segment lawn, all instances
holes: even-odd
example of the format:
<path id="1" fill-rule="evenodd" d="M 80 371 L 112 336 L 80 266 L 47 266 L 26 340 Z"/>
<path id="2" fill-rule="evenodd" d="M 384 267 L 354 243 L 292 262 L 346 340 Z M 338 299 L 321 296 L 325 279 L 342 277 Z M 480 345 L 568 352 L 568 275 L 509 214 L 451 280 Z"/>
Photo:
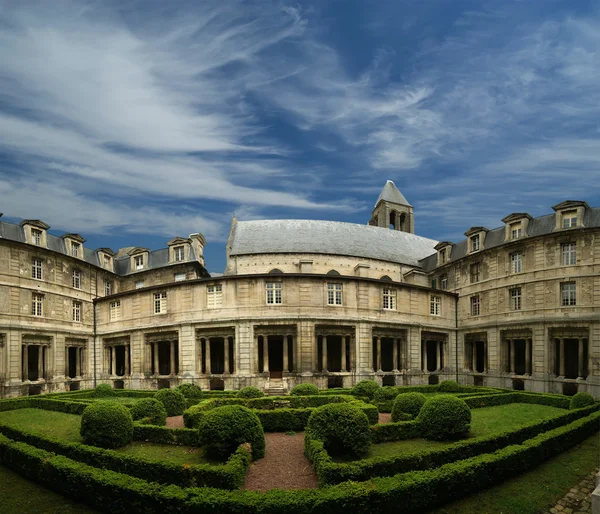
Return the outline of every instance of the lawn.
<path id="1" fill-rule="evenodd" d="M 534 421 L 551 418 L 567 412 L 563 409 L 542 405 L 513 403 L 506 405 L 473 409 L 470 438 L 488 436 L 500 432 L 520 427 Z M 437 442 L 420 439 L 414 439 L 373 445 L 368 457 L 385 457 L 416 452 L 429 449 L 440 448 L 454 443 L 452 442 Z"/>
<path id="2" fill-rule="evenodd" d="M 81 416 L 37 409 L 19 409 L 10 411 L 0 412 L 0 422 L 13 427 L 42 435 L 73 442 L 83 443 L 79 432 Z M 165 445 L 141 442 L 132 442 L 131 444 L 116 450 L 125 454 L 146 458 L 154 459 L 177 464 L 189 464 L 212 463 L 207 460 L 200 448 L 185 446 Z"/>

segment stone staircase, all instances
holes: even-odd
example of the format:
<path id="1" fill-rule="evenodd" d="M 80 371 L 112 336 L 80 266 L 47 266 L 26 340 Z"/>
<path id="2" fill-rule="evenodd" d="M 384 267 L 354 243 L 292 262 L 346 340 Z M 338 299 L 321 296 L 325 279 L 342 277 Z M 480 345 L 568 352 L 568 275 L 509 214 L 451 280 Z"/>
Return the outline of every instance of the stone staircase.
<path id="1" fill-rule="evenodd" d="M 265 390 L 265 394 L 268 396 L 281 396 L 287 394 L 287 384 L 281 379 L 269 379 L 266 385 Z"/>

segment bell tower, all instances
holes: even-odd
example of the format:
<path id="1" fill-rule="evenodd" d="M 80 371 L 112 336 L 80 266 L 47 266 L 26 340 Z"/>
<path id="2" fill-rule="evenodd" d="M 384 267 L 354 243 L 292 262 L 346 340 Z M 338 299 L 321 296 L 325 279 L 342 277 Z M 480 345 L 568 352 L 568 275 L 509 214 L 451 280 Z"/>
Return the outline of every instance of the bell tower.
<path id="1" fill-rule="evenodd" d="M 383 188 L 375 205 L 369 225 L 401 231 L 414 234 L 414 219 L 413 208 L 393 182 L 394 181 L 388 180 Z"/>

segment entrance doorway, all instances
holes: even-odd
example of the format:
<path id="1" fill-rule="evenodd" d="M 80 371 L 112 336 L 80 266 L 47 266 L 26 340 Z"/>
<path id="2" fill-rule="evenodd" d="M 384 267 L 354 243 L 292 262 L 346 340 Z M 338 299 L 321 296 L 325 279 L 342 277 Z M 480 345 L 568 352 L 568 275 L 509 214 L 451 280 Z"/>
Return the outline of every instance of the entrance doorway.
<path id="1" fill-rule="evenodd" d="M 268 336 L 268 357 L 270 378 L 277 379 L 283 378 L 283 348 L 284 340 L 283 336 Z"/>

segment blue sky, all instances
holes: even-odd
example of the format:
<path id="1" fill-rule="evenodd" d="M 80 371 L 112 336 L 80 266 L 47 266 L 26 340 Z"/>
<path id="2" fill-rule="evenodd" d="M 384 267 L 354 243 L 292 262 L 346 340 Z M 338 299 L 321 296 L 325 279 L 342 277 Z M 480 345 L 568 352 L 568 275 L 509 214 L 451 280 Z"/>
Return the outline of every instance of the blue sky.
<path id="1" fill-rule="evenodd" d="M 5 219 L 40 218 L 56 232 L 81 232 L 90 247 L 146 246 L 159 249 L 172 237 L 202 231 L 208 240 L 206 255 L 209 271 L 223 271 L 225 260 L 224 246 L 233 212 L 241 220 L 269 218 L 311 218 L 366 223 L 381 188 L 391 178 L 415 207 L 416 233 L 439 240 L 459 240 L 470 225 L 499 226 L 507 213 L 527 211 L 534 216 L 550 213 L 552 205 L 566 199 L 586 200 L 590 205 L 600 206 L 600 11 L 595 1 L 370 1 L 364 0 L 272 1 L 26 1 L 0 1 L 0 207 Z"/>

